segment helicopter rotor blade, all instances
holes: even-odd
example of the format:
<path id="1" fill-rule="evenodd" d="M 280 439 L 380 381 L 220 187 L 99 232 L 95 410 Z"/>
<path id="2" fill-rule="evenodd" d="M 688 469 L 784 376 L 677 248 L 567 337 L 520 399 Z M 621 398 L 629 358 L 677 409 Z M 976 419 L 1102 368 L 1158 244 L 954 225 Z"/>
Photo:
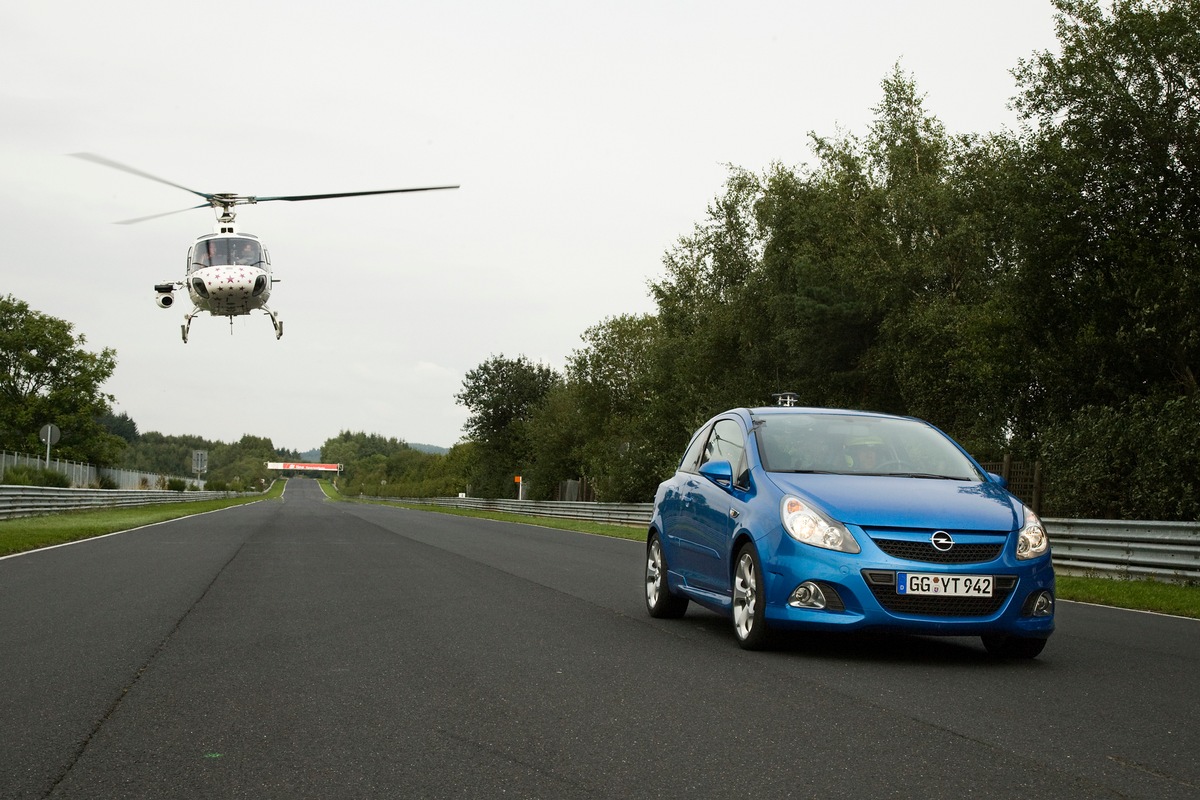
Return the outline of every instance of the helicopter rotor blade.
<path id="1" fill-rule="evenodd" d="M 201 192 L 195 190 L 153 175 L 137 169 L 92 153 L 80 152 L 69 154 L 75 157 L 125 172 L 183 190 L 211 201 L 213 195 Z M 134 222 L 142 220 L 131 220 L 127 222 Z M 144 217 L 148 219 L 153 217 Z"/>
<path id="2" fill-rule="evenodd" d="M 254 198 L 257 203 L 271 201 L 299 201 L 372 195 L 440 190 L 447 189 L 457 189 L 460 185 L 448 185 L 446 186 L 437 186 L 369 191 L 335 193 L 304 195 L 261 197 Z"/>
<path id="3" fill-rule="evenodd" d="M 186 208 L 132 219 L 118 221 L 114 224 L 133 224 L 189 211 L 199 208 L 209 207 L 211 203 L 206 203 Z"/>

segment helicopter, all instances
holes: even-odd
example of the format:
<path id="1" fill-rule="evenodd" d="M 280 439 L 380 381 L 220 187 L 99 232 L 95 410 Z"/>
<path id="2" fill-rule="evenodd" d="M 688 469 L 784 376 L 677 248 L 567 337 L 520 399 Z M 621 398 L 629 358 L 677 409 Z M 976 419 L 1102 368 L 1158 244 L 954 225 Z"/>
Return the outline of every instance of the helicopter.
<path id="1" fill-rule="evenodd" d="M 229 317 L 232 334 L 233 318 L 259 309 L 269 315 L 278 340 L 283 334 L 283 320 L 267 304 L 273 284 L 280 280 L 272 276 L 269 254 L 257 236 L 237 230 L 235 207 L 273 201 L 302 201 L 385 194 L 457 189 L 459 185 L 452 185 L 350 192 L 263 197 L 225 193 L 210 194 L 192 189 L 93 153 L 81 152 L 72 156 L 187 191 L 204 199 L 203 203 L 183 209 L 120 221 L 116 224 L 132 224 L 208 206 L 214 210 L 217 220 L 214 232 L 197 236 L 188 250 L 184 280 L 155 283 L 156 303 L 161 308 L 171 308 L 175 301 L 174 290 L 186 289 L 194 308 L 185 315 L 181 330 L 183 342 L 187 343 L 192 319 L 200 312 L 207 311 L 213 316 Z"/>

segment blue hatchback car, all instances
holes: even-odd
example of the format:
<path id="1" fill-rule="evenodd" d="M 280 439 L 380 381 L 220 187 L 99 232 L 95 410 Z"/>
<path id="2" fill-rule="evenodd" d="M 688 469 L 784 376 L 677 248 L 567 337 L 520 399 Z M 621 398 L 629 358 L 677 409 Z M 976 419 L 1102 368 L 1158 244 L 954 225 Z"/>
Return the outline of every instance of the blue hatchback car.
<path id="1" fill-rule="evenodd" d="M 647 543 L 645 582 L 647 608 L 652 617 L 681 617 L 691 601 L 731 617 L 738 642 L 748 650 L 765 647 L 776 630 L 884 630 L 926 635 L 980 636 L 988 651 L 1000 657 L 1033 658 L 1041 652 L 1054 627 L 1055 582 L 1047 533 L 1038 517 L 1006 489 L 1002 478 L 983 470 L 958 444 L 929 423 L 913 418 L 857 411 L 794 407 L 734 408 L 713 418 L 694 434 L 674 476 L 658 487 Z"/>

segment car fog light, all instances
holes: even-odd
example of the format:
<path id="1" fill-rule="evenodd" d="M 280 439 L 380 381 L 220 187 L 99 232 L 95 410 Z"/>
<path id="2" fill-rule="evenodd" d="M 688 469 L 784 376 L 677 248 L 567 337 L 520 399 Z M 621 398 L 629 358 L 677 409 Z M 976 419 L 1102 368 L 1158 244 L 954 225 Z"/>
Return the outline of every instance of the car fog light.
<path id="1" fill-rule="evenodd" d="M 810 581 L 806 581 L 798 586 L 792 593 L 787 602 L 791 606 L 800 608 L 821 609 L 826 608 L 826 598 L 818 585 Z"/>
<path id="2" fill-rule="evenodd" d="M 1039 617 L 1052 616 L 1054 612 L 1054 600 L 1052 594 L 1048 591 L 1042 591 L 1037 596 L 1034 602 L 1032 610 L 1032 616 Z"/>

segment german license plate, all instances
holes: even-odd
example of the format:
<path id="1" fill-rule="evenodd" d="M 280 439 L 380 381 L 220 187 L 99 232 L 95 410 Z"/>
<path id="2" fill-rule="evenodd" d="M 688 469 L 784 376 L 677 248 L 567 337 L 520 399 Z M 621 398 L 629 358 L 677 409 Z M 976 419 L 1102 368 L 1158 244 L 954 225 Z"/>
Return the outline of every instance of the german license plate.
<path id="1" fill-rule="evenodd" d="M 992 597 L 993 593 L 994 580 L 992 576 L 909 573 L 897 573 L 897 594 Z"/>

